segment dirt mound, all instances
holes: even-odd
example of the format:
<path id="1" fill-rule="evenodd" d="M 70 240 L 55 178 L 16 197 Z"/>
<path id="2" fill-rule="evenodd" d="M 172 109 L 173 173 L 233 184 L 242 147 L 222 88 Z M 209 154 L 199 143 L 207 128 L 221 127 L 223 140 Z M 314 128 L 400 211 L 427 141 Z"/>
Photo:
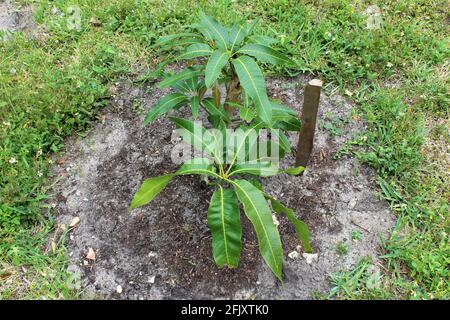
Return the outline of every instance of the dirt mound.
<path id="1" fill-rule="evenodd" d="M 151 204 L 130 213 L 128 207 L 134 193 L 145 178 L 175 171 L 177 167 L 171 160 L 170 154 L 174 145 L 171 137 L 174 126 L 167 119 L 160 119 L 142 129 L 143 114 L 136 111 L 142 106 L 147 109 L 167 92 L 152 86 L 135 87 L 125 82 L 118 84 L 116 97 L 101 115 L 102 119 L 85 138 L 72 139 L 68 142 L 65 156 L 58 160 L 54 170 L 55 178 L 61 179 L 55 187 L 55 204 L 59 222 L 67 224 L 76 216 L 82 220 L 71 233 L 67 245 L 71 253 L 70 271 L 81 275 L 81 283 L 88 296 L 127 299 L 206 298 L 310 298 L 314 292 L 327 292 L 329 288 L 329 275 L 336 271 L 351 268 L 360 257 L 371 256 L 376 260 L 379 236 L 386 233 L 393 226 L 394 220 L 387 203 L 380 200 L 374 195 L 374 173 L 350 157 L 335 160 L 331 159 L 347 139 L 364 124 L 349 117 L 351 106 L 338 96 L 327 97 L 324 93 L 321 99 L 319 128 L 310 165 L 301 177 L 281 175 L 262 180 L 265 190 L 295 210 L 296 214 L 310 225 L 316 255 L 303 257 L 293 227 L 281 217 L 279 227 L 285 252 L 284 285 L 277 282 L 260 257 L 255 236 L 249 223 L 244 222 L 243 241 L 244 245 L 240 266 L 236 269 L 217 269 L 212 259 L 209 233 L 206 222 L 206 214 L 211 192 L 196 176 L 177 177 Z M 268 79 L 268 95 L 279 99 L 292 108 L 298 108 L 303 102 L 303 88 L 309 79 L 305 76 L 289 79 Z M 348 247 L 348 253 L 340 256 L 336 249 L 340 241 Z M 295 157 L 289 156 L 282 161 L 282 166 L 293 166 Z M 352 233 L 356 229 L 363 235 L 359 241 L 351 241 Z M 89 248 L 94 248 L 96 260 L 85 259 Z M 294 250 L 300 251 L 297 258 L 287 257 Z M 289 138 L 295 146 L 298 138 L 294 133 Z M 178 116 L 187 116 L 187 111 L 176 111 Z M 119 284 L 123 290 L 120 294 L 116 292 Z"/>

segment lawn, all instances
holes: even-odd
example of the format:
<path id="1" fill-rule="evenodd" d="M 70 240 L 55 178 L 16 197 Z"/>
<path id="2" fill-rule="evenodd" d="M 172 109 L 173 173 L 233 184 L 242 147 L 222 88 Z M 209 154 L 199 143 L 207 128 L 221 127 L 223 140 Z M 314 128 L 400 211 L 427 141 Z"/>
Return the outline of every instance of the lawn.
<path id="1" fill-rule="evenodd" d="M 336 88 L 356 106 L 354 116 L 366 120 L 366 129 L 347 142 L 336 157 L 353 155 L 376 170 L 378 195 L 387 200 L 398 219 L 390 238 L 383 242 L 381 285 L 372 286 L 371 261 L 363 260 L 351 271 L 335 274 L 332 278 L 333 288 L 329 294 L 317 298 L 363 299 L 450 299 L 449 188 L 449 114 L 448 1 L 330 1 L 278 0 L 228 1 L 84 0 L 33 1 L 23 0 L 16 3 L 23 6 L 33 4 L 37 35 L 32 39 L 25 33 L 17 32 L 0 45 L 0 299 L 77 299 L 82 295 L 66 271 L 68 254 L 64 244 L 64 237 L 53 239 L 51 233 L 55 226 L 47 180 L 54 157 L 61 151 L 68 136 L 85 134 L 96 120 L 97 112 L 106 105 L 111 94 L 110 86 L 121 78 L 147 79 L 158 62 L 165 58 L 151 47 L 159 37 L 181 30 L 196 20 L 196 12 L 203 10 L 224 23 L 259 18 L 258 32 L 278 39 L 277 47 L 297 63 L 291 68 L 267 67 L 266 74 L 293 75 L 300 73 L 313 73 L 327 84 L 325 90 Z M 381 29 L 367 29 L 365 11 L 368 6 L 375 4 L 381 9 Z M 79 30 L 68 28 L 69 5 L 80 8 L 81 23 Z M 92 16 L 102 23 L 92 23 Z"/>

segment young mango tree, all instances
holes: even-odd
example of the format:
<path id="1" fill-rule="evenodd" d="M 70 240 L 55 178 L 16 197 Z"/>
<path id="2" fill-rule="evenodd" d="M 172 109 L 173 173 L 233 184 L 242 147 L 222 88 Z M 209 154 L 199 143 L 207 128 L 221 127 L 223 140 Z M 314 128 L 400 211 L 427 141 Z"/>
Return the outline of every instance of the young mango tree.
<path id="1" fill-rule="evenodd" d="M 230 27 L 222 26 L 213 18 L 201 13 L 199 22 L 192 25 L 190 31 L 160 38 L 156 43 L 160 50 L 177 51 L 176 56 L 162 63 L 156 71 L 164 77 L 158 86 L 162 88 L 172 88 L 173 92 L 160 99 L 150 110 L 143 121 L 147 124 L 175 109 L 190 106 L 193 120 L 199 116 L 201 108 L 205 110 L 212 129 L 207 129 L 198 122 L 180 118 L 170 117 L 177 127 L 183 140 L 202 153 L 202 157 L 187 160 L 175 173 L 146 179 L 135 194 L 130 206 L 131 210 L 148 204 L 177 176 L 197 174 L 208 178 L 208 183 L 214 190 L 207 214 L 208 225 L 212 235 L 212 253 L 217 266 L 237 267 L 242 249 L 242 233 L 239 203 L 241 203 L 245 214 L 254 227 L 262 257 L 277 278 L 282 280 L 283 253 L 279 233 L 271 212 L 285 214 L 294 227 L 305 251 L 312 252 L 307 225 L 297 218 L 294 212 L 263 191 L 262 187 L 256 177 L 264 177 L 283 173 L 298 175 L 303 171 L 303 167 L 279 169 L 278 160 L 291 150 L 285 131 L 298 131 L 301 125 L 293 110 L 269 99 L 263 74 L 255 59 L 262 63 L 281 64 L 294 64 L 289 58 L 269 46 L 275 41 L 271 38 L 251 34 L 257 21 L 247 24 L 236 24 Z M 191 64 L 178 73 L 166 73 L 162 71 L 167 62 L 191 60 Z M 259 134 L 264 130 L 277 139 L 269 141 L 262 139 Z M 225 97 L 221 98 L 221 87 L 225 87 Z M 232 129 L 240 130 L 237 135 Z"/>

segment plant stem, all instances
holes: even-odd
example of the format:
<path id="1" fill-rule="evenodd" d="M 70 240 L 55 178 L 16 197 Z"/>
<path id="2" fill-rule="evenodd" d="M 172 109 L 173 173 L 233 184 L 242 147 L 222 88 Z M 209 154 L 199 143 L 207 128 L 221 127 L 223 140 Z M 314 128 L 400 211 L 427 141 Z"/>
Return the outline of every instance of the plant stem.
<path id="1" fill-rule="evenodd" d="M 232 67 L 230 68 L 231 72 L 231 79 L 229 83 L 228 83 L 226 96 L 225 103 L 224 107 L 226 112 L 227 112 L 231 117 L 233 113 L 233 109 L 229 102 L 235 103 L 239 103 L 240 101 L 240 97 L 241 91 L 239 79 L 233 68 Z"/>

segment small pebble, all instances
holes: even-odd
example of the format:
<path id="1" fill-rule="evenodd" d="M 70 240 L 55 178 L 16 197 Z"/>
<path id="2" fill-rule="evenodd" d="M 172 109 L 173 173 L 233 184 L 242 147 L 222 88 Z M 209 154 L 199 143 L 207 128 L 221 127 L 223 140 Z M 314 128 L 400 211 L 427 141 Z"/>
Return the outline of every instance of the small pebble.
<path id="1" fill-rule="evenodd" d="M 279 222 L 275 215 L 272 215 L 273 220 L 274 224 L 278 227 L 280 223 Z"/>
<path id="2" fill-rule="evenodd" d="M 121 294 L 123 291 L 121 284 L 120 286 L 119 284 L 116 288 L 116 292 L 119 294 Z"/>
<path id="3" fill-rule="evenodd" d="M 318 260 L 318 256 L 317 252 L 316 254 L 303 253 L 303 257 L 305 258 L 307 263 L 310 264 L 313 262 Z"/>
<path id="4" fill-rule="evenodd" d="M 293 260 L 298 258 L 299 257 L 299 253 L 297 251 L 293 251 L 289 253 L 288 256 L 289 258 L 293 259 Z"/>

